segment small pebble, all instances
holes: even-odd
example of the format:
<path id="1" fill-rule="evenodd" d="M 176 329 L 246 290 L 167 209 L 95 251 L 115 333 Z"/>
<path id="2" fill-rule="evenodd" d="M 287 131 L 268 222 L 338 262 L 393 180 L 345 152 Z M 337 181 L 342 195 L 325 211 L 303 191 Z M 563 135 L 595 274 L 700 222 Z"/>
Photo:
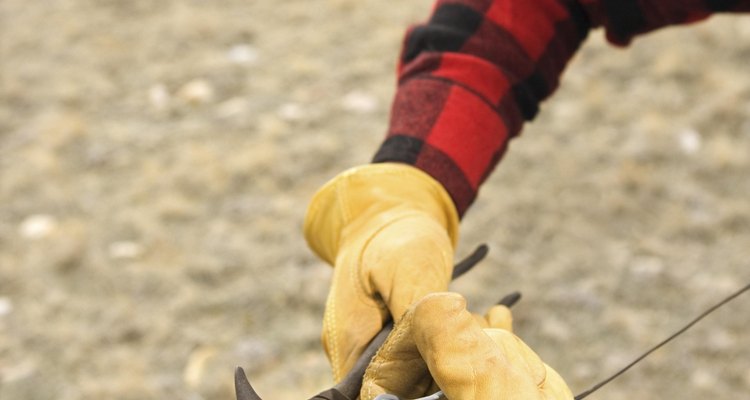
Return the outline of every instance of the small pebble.
<path id="1" fill-rule="evenodd" d="M 635 277 L 646 280 L 655 278 L 662 274 L 665 268 L 662 260 L 656 257 L 636 257 L 633 261 L 628 271 Z"/>
<path id="2" fill-rule="evenodd" d="M 253 65 L 257 63 L 259 59 L 259 51 L 255 48 L 247 44 L 236 44 L 229 49 L 227 53 L 227 59 L 231 62 L 238 65 Z"/>
<path id="3" fill-rule="evenodd" d="M 705 347 L 709 350 L 716 353 L 727 352 L 731 351 L 736 345 L 737 347 L 737 342 L 729 332 L 723 329 L 713 331 L 709 334 L 705 343 Z"/>
<path id="4" fill-rule="evenodd" d="M 171 96 L 167 88 L 164 84 L 159 83 L 154 85 L 149 88 L 148 93 L 148 97 L 151 104 L 154 109 L 158 111 L 162 111 L 168 108 L 169 104 L 171 100 Z"/>
<path id="5" fill-rule="evenodd" d="M 114 242 L 109 245 L 108 250 L 109 256 L 113 259 L 127 260 L 128 259 L 136 259 L 140 257 L 143 253 L 143 246 L 138 243 L 130 241 L 117 241 L 119 242 Z"/>
<path id="6" fill-rule="evenodd" d="M 213 86 L 208 81 L 197 79 L 189 82 L 182 86 L 178 92 L 178 95 L 185 103 L 193 105 L 199 105 L 209 103 L 214 99 L 215 93 Z"/>
<path id="7" fill-rule="evenodd" d="M 688 155 L 692 155 L 697 153 L 701 149 L 702 145 L 702 140 L 700 134 L 696 131 L 692 129 L 688 129 L 681 131 L 678 135 L 678 139 L 680 147 L 683 152 Z"/>
<path id="8" fill-rule="evenodd" d="M 19 226 L 19 232 L 22 237 L 33 240 L 40 239 L 47 237 L 57 228 L 57 219 L 51 215 L 39 214 L 27 217 Z"/>
<path id="9" fill-rule="evenodd" d="M 378 104 L 377 99 L 373 96 L 367 93 L 356 90 L 345 95 L 341 100 L 341 104 L 344 109 L 348 111 L 364 114 L 372 113 L 377 110 Z"/>
<path id="10" fill-rule="evenodd" d="M 716 386 L 717 382 L 716 376 L 708 371 L 704 370 L 696 370 L 691 376 L 690 378 L 692 386 L 698 389 L 710 389 Z"/>
<path id="11" fill-rule="evenodd" d="M 10 299 L 6 297 L 0 297 L 0 317 L 3 317 L 9 315 L 13 310 L 13 305 Z"/>
<path id="12" fill-rule="evenodd" d="M 279 117 L 284 120 L 289 121 L 297 121 L 303 119 L 306 115 L 306 113 L 302 106 L 297 103 L 286 103 L 281 105 L 277 111 Z"/>

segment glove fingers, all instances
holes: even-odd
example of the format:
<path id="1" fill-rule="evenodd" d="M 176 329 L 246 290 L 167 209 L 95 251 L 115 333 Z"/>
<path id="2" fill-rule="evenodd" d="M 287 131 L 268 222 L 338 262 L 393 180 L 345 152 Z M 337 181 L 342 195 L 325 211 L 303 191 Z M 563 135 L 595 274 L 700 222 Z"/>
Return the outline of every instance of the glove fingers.
<path id="1" fill-rule="evenodd" d="M 490 336 L 509 364 L 530 378 L 536 386 L 540 386 L 546 379 L 546 370 L 545 365 L 536 353 L 531 350 L 522 340 L 507 330 L 501 329 L 488 329 L 484 332 Z"/>
<path id="2" fill-rule="evenodd" d="M 474 395 L 476 365 L 487 359 L 487 353 L 491 353 L 494 345 L 491 339 L 483 333 L 478 317 L 467 312 L 465 300 L 459 295 L 450 293 L 435 293 L 424 297 L 406 312 L 371 363 L 364 377 L 361 399 L 370 400 L 379 394 L 386 393 L 394 394 L 402 398 L 413 398 L 431 394 L 438 386 L 446 390 L 447 398 L 466 399 L 482 398 Z"/>
<path id="3" fill-rule="evenodd" d="M 411 308 L 403 316 L 369 365 L 364 377 L 360 396 L 361 400 L 371 400 L 382 393 L 396 394 L 402 397 L 411 398 L 421 397 L 427 393 L 428 388 L 434 385 L 426 365 L 414 341 L 413 330 L 414 312 Z"/>
<path id="4" fill-rule="evenodd" d="M 422 298 L 427 294 L 446 290 L 450 281 L 453 264 L 453 249 L 451 241 L 443 226 L 419 213 L 411 213 L 384 227 L 368 244 L 363 257 L 363 271 L 370 286 L 369 290 L 380 295 L 395 319 L 398 320 L 414 302 Z"/>
<path id="5" fill-rule="evenodd" d="M 454 399 L 539 399 L 540 395 L 537 387 L 531 378 L 514 367 L 511 360 L 507 358 L 502 350 L 467 310 L 465 301 L 459 294 L 441 293 L 426 297 L 415 306 L 414 331 L 415 341 L 434 379 L 443 390 L 447 398 Z M 496 330 L 511 336 L 506 330 Z"/>
<path id="6" fill-rule="evenodd" d="M 512 314 L 509 308 L 503 305 L 496 305 L 489 309 L 485 316 L 488 325 L 487 328 L 503 329 L 512 332 Z"/>
<path id="7" fill-rule="evenodd" d="M 489 324 L 488 319 L 484 316 L 483 316 L 476 314 L 472 314 L 475 320 L 483 330 L 491 327 Z"/>
<path id="8" fill-rule="evenodd" d="M 545 364 L 546 370 L 546 380 L 543 385 L 542 390 L 544 400 L 556 400 L 563 399 L 568 400 L 574 398 L 573 394 L 568 386 L 560 375 L 552 368 Z"/>
<path id="9" fill-rule="evenodd" d="M 329 293 L 324 316 L 322 338 L 323 346 L 332 367 L 334 381 L 339 382 L 354 365 L 372 338 L 382 329 L 383 321 L 387 316 L 387 310 L 377 305 L 374 301 L 367 303 L 343 292 L 351 291 L 351 287 L 340 286 Z"/>
<path id="10" fill-rule="evenodd" d="M 560 376 L 550 368 L 521 340 L 505 329 L 483 329 L 479 319 L 467 311 L 465 301 L 460 295 L 451 293 L 435 293 L 425 297 L 408 310 L 384 345 L 373 360 L 365 375 L 361 396 L 362 400 L 370 400 L 379 394 L 389 393 L 408 398 L 419 397 L 433 393 L 438 385 L 449 399 L 496 399 L 513 400 L 572 399 L 572 394 Z"/>
<path id="11" fill-rule="evenodd" d="M 386 225 L 353 240 L 352 247 L 356 249 L 363 248 L 361 252 L 341 251 L 337 257 L 333 281 L 326 306 L 323 337 L 324 346 L 331 362 L 335 380 L 340 380 L 353 365 L 371 339 L 378 333 L 389 313 L 398 320 L 412 303 L 428 293 L 445 290 L 450 280 L 453 253 L 450 240 L 444 228 L 433 220 L 418 212 L 411 212 L 403 214 Z"/>
<path id="12" fill-rule="evenodd" d="M 388 317 L 388 311 L 384 304 L 369 294 L 364 286 L 360 275 L 358 271 L 362 269 L 360 256 L 356 252 L 342 251 L 337 256 L 333 277 L 325 308 L 322 338 L 324 348 L 331 364 L 335 382 L 340 381 L 353 366 L 372 338 L 379 332 L 383 325 L 383 321 Z"/>
<path id="13" fill-rule="evenodd" d="M 534 385 L 538 388 L 538 392 L 542 399 L 557 400 L 568 400 L 573 398 L 573 394 L 561 376 L 553 369 L 543 362 L 539 356 L 527 345 L 519 338 L 506 330 L 500 329 L 489 329 L 485 331 L 498 346 L 500 350 L 514 369 L 532 380 Z"/>

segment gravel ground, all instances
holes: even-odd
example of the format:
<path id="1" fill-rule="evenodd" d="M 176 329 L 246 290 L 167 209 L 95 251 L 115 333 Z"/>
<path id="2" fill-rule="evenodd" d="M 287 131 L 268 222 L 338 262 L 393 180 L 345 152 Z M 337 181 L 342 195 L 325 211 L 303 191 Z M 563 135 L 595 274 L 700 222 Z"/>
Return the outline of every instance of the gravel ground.
<path id="1" fill-rule="evenodd" d="M 386 7 L 376 0 L 283 1 L 63 0 L 40 2 L 1 0 L 0 5 L 0 400 L 156 399 L 231 399 L 233 366 L 244 365 L 261 394 L 274 399 L 300 399 L 332 383 L 319 339 L 323 306 L 331 271 L 306 250 L 300 224 L 310 195 L 327 179 L 348 167 L 367 162 L 383 136 L 393 89 L 395 61 L 405 27 L 427 16 L 430 0 Z M 720 17 L 691 28 L 672 28 L 637 41 L 627 50 L 614 49 L 595 31 L 567 72 L 561 89 L 517 141 L 464 220 L 459 256 L 483 241 L 491 246 L 489 260 L 454 285 L 478 311 L 511 290 L 522 290 L 525 299 L 515 309 L 517 332 L 562 374 L 576 393 L 605 376 L 750 279 L 750 73 L 750 18 Z M 744 295 L 590 399 L 739 399 L 750 393 L 750 297 Z"/>

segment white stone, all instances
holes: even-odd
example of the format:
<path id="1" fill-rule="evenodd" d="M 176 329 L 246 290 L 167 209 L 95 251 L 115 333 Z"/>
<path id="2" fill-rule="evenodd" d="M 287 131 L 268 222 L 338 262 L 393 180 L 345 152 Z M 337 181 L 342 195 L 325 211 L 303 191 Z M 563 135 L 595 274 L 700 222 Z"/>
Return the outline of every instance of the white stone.
<path id="1" fill-rule="evenodd" d="M 43 214 L 38 214 L 27 217 L 20 225 L 19 232 L 22 237 L 33 240 L 45 238 L 51 234 L 57 227 L 57 221 L 54 216 Z"/>
<path id="2" fill-rule="evenodd" d="M 306 115 L 305 111 L 301 105 L 297 103 L 286 103 L 281 105 L 277 111 L 279 117 L 284 120 L 291 121 L 295 121 L 303 119 Z"/>
<path id="3" fill-rule="evenodd" d="M 149 101 L 153 108 L 159 111 L 165 110 L 168 107 L 171 100 L 171 96 L 167 88 L 164 84 L 160 83 L 154 85 L 150 87 L 148 91 L 148 95 Z"/>
<path id="4" fill-rule="evenodd" d="M 112 259 L 135 259 L 140 257 L 143 253 L 143 246 L 138 243 L 130 241 L 119 241 L 111 243 L 108 247 L 108 251 L 109 255 Z"/>
<path id="5" fill-rule="evenodd" d="M 231 62 L 238 65 L 252 65 L 257 63 L 259 59 L 259 51 L 255 48 L 247 44 L 236 44 L 230 48 L 227 52 L 227 59 Z"/>
<path id="6" fill-rule="evenodd" d="M 0 317 L 3 317 L 9 315 L 13 310 L 13 304 L 9 298 L 5 297 L 0 297 Z"/>
<path id="7" fill-rule="evenodd" d="M 205 104 L 213 101 L 215 94 L 214 88 L 208 81 L 197 79 L 189 82 L 182 86 L 178 92 L 178 96 L 186 103 L 196 105 Z"/>
<path id="8" fill-rule="evenodd" d="M 371 113 L 377 110 L 378 104 L 377 99 L 373 96 L 358 89 L 347 94 L 342 98 L 341 103 L 342 106 L 345 110 L 363 114 Z"/>
<path id="9" fill-rule="evenodd" d="M 702 145 L 702 140 L 700 134 L 696 131 L 692 129 L 685 129 L 678 134 L 678 139 L 680 147 L 683 152 L 688 155 L 692 155 L 696 153 L 701 149 Z"/>

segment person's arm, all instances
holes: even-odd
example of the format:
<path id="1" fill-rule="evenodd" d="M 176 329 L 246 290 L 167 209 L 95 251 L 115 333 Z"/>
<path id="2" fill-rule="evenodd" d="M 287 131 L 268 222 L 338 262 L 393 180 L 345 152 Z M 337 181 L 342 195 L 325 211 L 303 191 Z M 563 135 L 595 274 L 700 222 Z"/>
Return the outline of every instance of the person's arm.
<path id="1" fill-rule="evenodd" d="M 412 165 L 428 173 L 445 187 L 462 216 L 474 200 L 480 186 L 503 156 L 510 139 L 520 133 L 523 123 L 536 117 L 540 103 L 557 88 L 561 73 L 592 28 L 603 27 L 610 43 L 626 46 L 635 36 L 666 26 L 694 22 L 720 11 L 750 12 L 750 0 L 442 0 L 438 0 L 429 22 L 411 28 L 407 34 L 400 61 L 398 87 L 392 108 L 390 127 L 387 137 L 374 157 L 374 162 L 398 162 Z"/>
<path id="2" fill-rule="evenodd" d="M 676 21 L 692 21 L 709 15 L 711 8 L 694 0 L 669 1 L 604 0 L 439 0 L 430 21 L 409 31 L 399 70 L 399 87 L 394 104 L 390 132 L 372 164 L 357 167 L 339 174 L 316 193 L 309 206 L 304 225 L 305 236 L 311 248 L 335 269 L 324 316 L 323 340 L 336 380 L 343 377 L 388 318 L 398 321 L 411 304 L 430 293 L 446 290 L 450 281 L 454 248 L 458 239 L 459 218 L 475 198 L 477 190 L 502 155 L 509 139 L 519 132 L 524 121 L 535 117 L 539 103 L 556 89 L 561 72 L 592 27 L 603 25 L 614 42 L 625 44 L 633 35 Z M 733 10 L 748 10 L 750 0 L 732 2 Z M 650 12 L 634 14 L 635 4 Z M 632 4 L 629 12 L 624 4 Z"/>

